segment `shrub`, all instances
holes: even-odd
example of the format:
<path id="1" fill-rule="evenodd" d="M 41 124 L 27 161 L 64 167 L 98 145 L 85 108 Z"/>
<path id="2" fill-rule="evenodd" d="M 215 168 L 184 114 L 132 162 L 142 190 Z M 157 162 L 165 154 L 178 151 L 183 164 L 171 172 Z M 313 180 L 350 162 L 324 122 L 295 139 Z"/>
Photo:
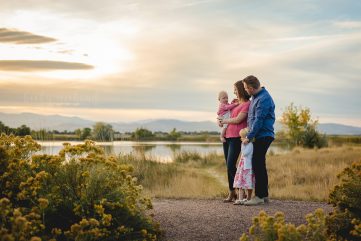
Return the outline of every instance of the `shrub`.
<path id="1" fill-rule="evenodd" d="M 317 241 L 324 240 L 361 240 L 361 160 L 344 169 L 337 177 L 342 180 L 340 184 L 335 186 L 329 197 L 329 201 L 335 207 L 333 212 L 326 216 L 321 208 L 316 210 L 314 214 L 306 215 L 307 225 L 301 225 L 296 228 L 293 224 L 285 224 L 283 213 L 276 213 L 275 217 L 269 216 L 262 210 L 259 215 L 253 219 L 253 224 L 249 230 L 249 235 L 243 234 L 240 239 L 241 241 L 252 240 L 265 240 L 269 241 L 276 240 L 313 240 Z"/>
<path id="2" fill-rule="evenodd" d="M 151 208 L 150 200 L 141 196 L 142 188 L 131 175 L 132 166 L 119 164 L 115 157 L 105 156 L 101 148 L 97 147 L 94 142 L 87 141 L 83 144 L 74 146 L 64 143 L 64 149 L 57 155 L 31 155 L 36 151 L 40 150 L 40 146 L 28 136 L 23 138 L 11 136 L 1 135 L 0 141 L 0 237 L 5 240 L 66 240 L 135 240 L 140 239 L 155 240 L 159 232 L 157 226 L 150 217 L 145 215 L 145 211 Z"/>
<path id="3" fill-rule="evenodd" d="M 334 210 L 328 218 L 327 221 L 329 228 L 329 233 L 332 238 L 336 238 L 338 240 L 354 240 L 358 239 L 361 240 L 361 170 L 361 161 L 352 164 L 351 167 L 345 168 L 344 171 L 337 176 L 341 180 L 340 184 L 335 186 L 329 197 L 329 202 L 335 206 Z"/>
<path id="4" fill-rule="evenodd" d="M 295 145 L 302 145 L 303 147 L 312 148 L 316 147 L 319 148 L 327 146 L 327 140 L 326 135 L 320 134 L 317 130 L 318 121 L 311 118 L 311 113 L 309 108 L 298 107 L 291 103 L 285 110 L 282 115 L 282 123 L 286 129 L 284 133 L 288 136 L 291 142 Z"/>
<path id="5" fill-rule="evenodd" d="M 315 125 L 307 125 L 301 137 L 301 142 L 303 146 L 304 147 L 309 148 L 313 148 L 317 147 L 318 148 L 327 147 L 328 145 L 328 143 L 326 135 L 324 133 L 323 135 L 318 132 Z"/>
<path id="6" fill-rule="evenodd" d="M 313 214 L 309 214 L 306 216 L 307 224 L 303 224 L 297 227 L 294 225 L 289 223 L 285 223 L 285 218 L 283 212 L 277 212 L 275 216 L 271 216 L 267 215 L 264 211 L 261 211 L 258 217 L 253 217 L 253 224 L 249 230 L 249 235 L 243 234 L 240 239 L 242 241 L 252 240 L 267 241 L 279 240 L 286 241 L 298 241 L 315 240 L 320 241 L 327 240 L 327 229 L 325 224 L 326 220 L 326 217 L 322 209 L 317 209 Z"/>

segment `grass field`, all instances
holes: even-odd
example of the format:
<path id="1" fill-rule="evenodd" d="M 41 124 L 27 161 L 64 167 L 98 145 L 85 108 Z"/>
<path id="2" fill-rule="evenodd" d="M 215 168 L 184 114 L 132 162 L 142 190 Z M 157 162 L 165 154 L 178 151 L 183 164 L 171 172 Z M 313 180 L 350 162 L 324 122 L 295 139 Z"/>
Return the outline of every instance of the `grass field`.
<path id="1" fill-rule="evenodd" d="M 279 199 L 310 200 L 326 201 L 330 190 L 338 183 L 337 176 L 344 168 L 353 162 L 361 160 L 361 146 L 344 146 L 340 147 L 332 147 L 320 149 L 309 149 L 295 148 L 291 153 L 276 155 L 267 155 L 267 164 L 269 179 L 269 189 L 271 198 Z M 166 164 L 153 161 L 144 157 L 137 157 L 130 155 L 119 156 L 119 160 L 123 163 L 132 164 L 134 167 L 134 174 L 144 188 L 145 193 L 152 197 L 175 198 L 219 198 L 225 195 L 227 192 L 226 170 L 223 157 L 215 154 L 211 154 L 204 156 L 198 153 L 190 152 L 184 152 L 177 155 L 173 163 Z"/>

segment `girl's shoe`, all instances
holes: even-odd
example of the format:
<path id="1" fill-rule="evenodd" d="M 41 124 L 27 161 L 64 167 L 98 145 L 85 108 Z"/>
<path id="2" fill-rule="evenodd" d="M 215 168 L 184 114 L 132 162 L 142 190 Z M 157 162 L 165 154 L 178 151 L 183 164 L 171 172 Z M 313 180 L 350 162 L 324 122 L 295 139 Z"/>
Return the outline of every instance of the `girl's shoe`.
<path id="1" fill-rule="evenodd" d="M 239 199 L 235 200 L 233 204 L 236 205 L 242 205 L 248 200 L 246 198 L 241 200 Z"/>

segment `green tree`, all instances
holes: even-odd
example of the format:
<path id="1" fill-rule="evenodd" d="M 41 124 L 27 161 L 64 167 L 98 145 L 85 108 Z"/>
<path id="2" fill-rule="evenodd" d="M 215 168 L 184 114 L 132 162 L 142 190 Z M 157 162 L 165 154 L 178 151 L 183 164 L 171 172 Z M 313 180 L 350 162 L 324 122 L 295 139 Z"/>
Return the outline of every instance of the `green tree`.
<path id="1" fill-rule="evenodd" d="M 16 128 L 16 135 L 19 136 L 23 136 L 30 135 L 31 131 L 29 127 L 25 125 L 21 125 L 20 127 Z"/>
<path id="2" fill-rule="evenodd" d="M 53 134 L 45 129 L 41 129 L 37 131 L 31 131 L 31 134 L 32 138 L 36 139 L 37 140 L 52 140 L 53 138 Z"/>
<path id="3" fill-rule="evenodd" d="M 76 136 L 80 139 L 81 139 L 81 129 L 79 128 L 74 130 Z"/>
<path id="4" fill-rule="evenodd" d="M 150 139 L 154 137 L 154 135 L 150 130 L 143 128 L 137 128 L 133 134 L 132 132 L 132 138 L 136 139 L 137 140 L 145 140 Z"/>
<path id="5" fill-rule="evenodd" d="M 93 131 L 92 133 L 94 140 L 99 141 L 113 141 L 114 139 L 114 131 L 111 125 L 101 122 L 97 122 L 93 127 Z"/>
<path id="6" fill-rule="evenodd" d="M 177 132 L 176 128 L 173 128 L 171 132 L 170 131 L 168 135 L 171 140 L 176 140 L 181 137 L 181 136 L 180 132 Z"/>
<path id="7" fill-rule="evenodd" d="M 92 132 L 91 128 L 83 128 L 81 132 L 81 134 L 80 139 L 85 140 L 85 139 L 89 139 L 91 136 L 91 130 Z"/>
<path id="8" fill-rule="evenodd" d="M 12 128 L 11 128 L 7 126 L 3 123 L 0 121 L 0 133 L 3 133 L 8 135 L 13 133 Z"/>
<path id="9" fill-rule="evenodd" d="M 321 135 L 317 130 L 318 121 L 311 118 L 311 114 L 310 109 L 306 107 L 304 108 L 295 106 L 292 102 L 282 114 L 282 118 L 281 122 L 286 128 L 285 132 L 287 136 L 291 141 L 295 145 L 301 145 L 310 148 L 317 147 L 319 148 L 327 145 L 326 135 Z"/>

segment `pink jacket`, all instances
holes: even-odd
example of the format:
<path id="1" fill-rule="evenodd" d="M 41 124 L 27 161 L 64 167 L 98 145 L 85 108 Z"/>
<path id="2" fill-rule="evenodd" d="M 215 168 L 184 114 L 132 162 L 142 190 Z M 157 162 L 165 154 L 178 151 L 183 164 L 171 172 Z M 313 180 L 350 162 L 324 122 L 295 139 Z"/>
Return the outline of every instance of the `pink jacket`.
<path id="1" fill-rule="evenodd" d="M 232 109 L 238 105 L 238 103 L 234 103 L 230 104 L 226 103 L 227 104 L 223 103 L 220 103 L 219 108 L 217 114 L 218 116 L 222 116 L 228 111 Z"/>

